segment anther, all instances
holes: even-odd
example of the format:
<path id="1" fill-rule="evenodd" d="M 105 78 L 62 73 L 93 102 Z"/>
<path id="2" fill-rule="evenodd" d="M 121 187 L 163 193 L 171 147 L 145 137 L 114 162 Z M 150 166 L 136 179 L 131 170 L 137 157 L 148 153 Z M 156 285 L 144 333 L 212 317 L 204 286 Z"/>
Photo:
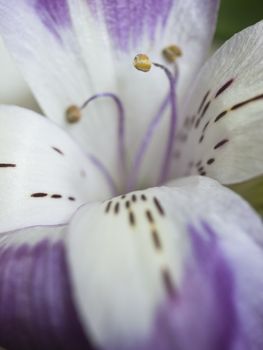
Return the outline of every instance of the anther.
<path id="1" fill-rule="evenodd" d="M 145 54 L 137 54 L 134 59 L 133 64 L 136 69 L 141 71 L 146 72 L 150 71 L 151 67 L 152 67 L 152 63 L 149 57 Z"/>
<path id="2" fill-rule="evenodd" d="M 162 53 L 166 60 L 170 63 L 171 63 L 175 62 L 178 57 L 182 56 L 182 51 L 178 46 L 174 45 L 170 45 L 162 50 Z"/>
<path id="3" fill-rule="evenodd" d="M 68 123 L 75 123 L 79 121 L 81 117 L 81 111 L 79 107 L 75 105 L 71 105 L 71 106 L 67 108 L 65 115 L 66 119 Z"/>

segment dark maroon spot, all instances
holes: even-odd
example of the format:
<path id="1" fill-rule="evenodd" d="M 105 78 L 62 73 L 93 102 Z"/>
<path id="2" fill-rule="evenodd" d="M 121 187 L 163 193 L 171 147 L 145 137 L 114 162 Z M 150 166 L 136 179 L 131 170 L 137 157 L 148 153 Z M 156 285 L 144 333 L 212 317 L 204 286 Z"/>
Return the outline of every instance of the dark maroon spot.
<path id="1" fill-rule="evenodd" d="M 263 94 L 259 95 L 244 101 L 237 104 L 232 107 L 231 110 L 234 110 L 239 108 L 245 105 L 258 100 L 263 99 Z"/>
<path id="2" fill-rule="evenodd" d="M 200 140 L 199 138 L 199 143 L 201 143 L 203 141 L 204 137 L 204 135 L 201 135 Z"/>
<path id="3" fill-rule="evenodd" d="M 217 149 L 224 145 L 226 143 L 230 141 L 228 139 L 224 139 L 222 140 L 215 145 L 214 148 L 215 149 Z"/>
<path id="4" fill-rule="evenodd" d="M 68 196 L 68 200 L 73 201 L 77 200 L 75 198 L 75 197 L 70 196 L 69 198 Z"/>
<path id="5" fill-rule="evenodd" d="M 222 117 L 226 115 L 228 112 L 227 110 L 226 110 L 222 112 L 215 118 L 214 122 L 215 122 L 219 121 Z"/>
<path id="6" fill-rule="evenodd" d="M 209 124 L 209 120 L 204 126 L 202 132 L 204 133 L 206 130 Z"/>
<path id="7" fill-rule="evenodd" d="M 210 165 L 213 163 L 214 163 L 215 159 L 213 158 L 211 158 L 207 160 L 207 164 Z"/>
<path id="8" fill-rule="evenodd" d="M 115 205 L 114 210 L 114 211 L 116 215 L 119 211 L 119 207 L 120 205 L 118 201 Z"/>
<path id="9" fill-rule="evenodd" d="M 0 163 L 0 167 L 4 168 L 9 167 L 16 167 L 16 164 L 8 163 Z"/>
<path id="10" fill-rule="evenodd" d="M 52 147 L 52 149 L 56 151 L 58 153 L 62 155 L 64 155 L 64 154 L 61 150 L 56 147 Z"/>
<path id="11" fill-rule="evenodd" d="M 204 108 L 201 114 L 199 119 L 202 119 L 207 111 L 211 103 L 211 101 L 208 101 L 204 107 Z"/>
<path id="12" fill-rule="evenodd" d="M 150 223 L 154 223 L 154 220 L 152 214 L 148 209 L 146 212 L 146 216 L 148 220 Z"/>
<path id="13" fill-rule="evenodd" d="M 47 193 L 37 192 L 39 193 L 35 193 L 31 194 L 31 197 L 36 197 L 37 198 L 42 197 L 46 197 L 47 195 Z"/>
<path id="14" fill-rule="evenodd" d="M 108 213 L 110 209 L 112 202 L 113 201 L 109 201 L 107 204 L 106 209 L 105 207 L 105 212 Z"/>
<path id="15" fill-rule="evenodd" d="M 225 83 L 221 88 L 218 88 L 220 89 L 216 92 L 215 97 L 216 98 L 221 94 L 233 83 L 234 79 L 231 79 Z"/>
<path id="16" fill-rule="evenodd" d="M 126 197 L 126 195 L 122 195 L 121 198 L 121 199 L 125 199 Z"/>
<path id="17" fill-rule="evenodd" d="M 135 224 L 135 217 L 133 212 L 131 210 L 129 213 L 129 221 L 132 226 L 136 225 Z"/>
<path id="18" fill-rule="evenodd" d="M 200 173 L 201 176 L 205 176 L 206 174 L 206 172 L 204 171 Z"/>
<path id="19" fill-rule="evenodd" d="M 198 127 L 200 123 L 201 119 L 199 119 L 201 118 L 197 119 L 195 124 L 195 128 L 199 128 Z"/>
<path id="20" fill-rule="evenodd" d="M 62 195 L 58 194 L 54 194 L 50 196 L 52 197 L 51 198 L 57 199 L 62 198 Z"/>
<path id="21" fill-rule="evenodd" d="M 167 268 L 165 268 L 161 271 L 162 279 L 163 283 L 167 293 L 170 296 L 168 297 L 174 298 L 176 295 L 176 289 L 173 282 L 170 272 Z"/>
<path id="22" fill-rule="evenodd" d="M 152 237 L 154 245 L 157 250 L 161 250 L 162 246 L 161 243 L 160 238 L 157 231 L 154 229 L 152 232 Z"/>
<path id="23" fill-rule="evenodd" d="M 144 202 L 145 201 L 147 200 L 146 196 L 143 194 L 142 193 L 141 198 Z"/>
<path id="24" fill-rule="evenodd" d="M 204 171 L 204 167 L 202 166 L 198 168 L 198 172 L 203 172 Z"/>
<path id="25" fill-rule="evenodd" d="M 207 92 L 203 98 L 198 109 L 198 114 L 200 112 L 204 105 L 210 92 L 211 91 L 207 91 Z"/>
<path id="26" fill-rule="evenodd" d="M 131 202 L 127 201 L 126 200 L 125 205 L 127 209 L 130 208 L 130 203 Z"/>
<path id="27" fill-rule="evenodd" d="M 163 216 L 165 215 L 163 208 L 160 203 L 158 199 L 157 199 L 155 196 L 153 200 L 156 207 L 159 213 Z"/>
<path id="28" fill-rule="evenodd" d="M 131 198 L 133 202 L 136 202 L 137 200 L 137 198 L 135 194 L 133 194 Z"/>

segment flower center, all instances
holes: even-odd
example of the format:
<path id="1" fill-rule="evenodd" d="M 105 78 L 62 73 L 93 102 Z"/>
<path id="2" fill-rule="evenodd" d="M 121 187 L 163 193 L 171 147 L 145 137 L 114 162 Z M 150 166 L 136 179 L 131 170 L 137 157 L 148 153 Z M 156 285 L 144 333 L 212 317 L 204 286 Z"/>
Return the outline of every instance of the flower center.
<path id="1" fill-rule="evenodd" d="M 136 189 L 138 186 L 137 182 L 140 169 L 146 152 L 152 139 L 154 132 L 162 118 L 167 107 L 170 106 L 170 123 L 166 145 L 156 185 L 160 185 L 168 179 L 169 175 L 172 158 L 172 153 L 175 136 L 177 120 L 176 99 L 176 84 L 178 77 L 178 70 L 176 65 L 175 75 L 164 65 L 151 61 L 149 57 L 145 54 L 138 54 L 134 59 L 133 64 L 136 69 L 143 72 L 149 72 L 153 66 L 160 69 L 164 72 L 169 84 L 169 92 L 153 119 L 151 120 L 139 146 L 138 150 L 133 159 L 129 173 L 127 176 L 127 170 L 125 146 L 125 116 L 123 104 L 117 95 L 110 92 L 106 92 L 95 94 L 85 101 L 81 107 L 73 105 L 66 110 L 65 116 L 68 123 L 75 123 L 81 120 L 82 110 L 88 106 L 93 101 L 103 98 L 110 98 L 115 104 L 117 109 L 118 125 L 118 137 L 117 150 L 120 172 L 122 176 L 121 185 L 116 186 L 112 177 L 101 161 L 91 154 L 92 162 L 101 171 L 103 168 L 103 175 L 113 190 L 114 194 L 124 193 Z M 182 55 L 182 51 L 175 45 L 171 45 L 163 49 L 162 53 L 167 62 L 173 63 Z"/>

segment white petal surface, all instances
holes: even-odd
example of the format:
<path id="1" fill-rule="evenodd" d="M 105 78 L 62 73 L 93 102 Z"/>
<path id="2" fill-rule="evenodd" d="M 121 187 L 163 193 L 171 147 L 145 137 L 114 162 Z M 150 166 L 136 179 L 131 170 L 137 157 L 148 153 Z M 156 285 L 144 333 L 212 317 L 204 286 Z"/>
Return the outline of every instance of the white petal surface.
<path id="1" fill-rule="evenodd" d="M 146 52 L 159 62 L 164 62 L 161 53 L 162 49 L 168 45 L 175 44 L 181 48 L 183 55 L 178 61 L 179 69 L 179 100 L 182 101 L 191 80 L 205 58 L 214 30 L 218 0 L 165 0 L 159 1 L 149 0 L 142 2 L 138 0 L 122 1 L 50 0 L 12 0 L 8 1 L 0 0 L 0 31 L 8 47 L 17 61 L 45 113 L 72 133 L 87 149 L 104 160 L 116 177 L 117 171 L 117 115 L 115 105 L 108 99 L 94 102 L 83 113 L 83 121 L 74 125 L 68 125 L 65 120 L 65 110 L 72 104 L 80 105 L 93 94 L 108 91 L 118 94 L 123 101 L 127 118 L 128 141 L 129 156 L 133 155 L 144 133 L 149 122 L 154 116 L 167 92 L 168 85 L 162 72 L 156 69 L 147 76 L 137 73 L 132 66 L 133 57 L 139 52 Z M 166 135 L 169 116 L 165 114 L 164 121 L 155 136 L 154 145 L 148 153 L 145 169 L 152 160 L 161 159 L 165 148 L 159 146 Z M 157 171 L 147 172 L 141 176 L 156 177 L 159 172 L 159 164 L 155 164 Z"/>
<path id="2" fill-rule="evenodd" d="M 152 348 L 142 346 L 152 335 L 158 311 L 165 302 L 180 292 L 185 264 L 191 255 L 191 238 L 189 234 L 189 225 L 200 225 L 203 221 L 208 223 L 216 232 L 221 243 L 226 245 L 227 256 L 233 255 L 233 266 L 234 270 L 239 267 L 236 258 L 243 259 L 247 240 L 251 243 L 253 254 L 245 259 L 249 267 L 256 263 L 263 266 L 259 245 L 263 244 L 262 224 L 260 220 L 247 204 L 236 195 L 211 179 L 199 177 L 194 177 L 174 183 L 173 187 L 163 187 L 134 192 L 107 202 L 88 205 L 81 208 L 74 217 L 69 229 L 67 244 L 76 303 L 87 332 L 99 347 L 105 349 L 145 349 Z M 240 275 L 241 284 L 245 281 L 241 270 Z M 159 347 L 166 350 L 171 347 Z M 238 251 L 232 253 L 236 246 Z M 176 344 L 175 339 L 170 342 Z"/>
<path id="3" fill-rule="evenodd" d="M 263 173 L 263 57 L 262 53 L 263 37 L 263 20 L 257 24 L 243 31 L 236 35 L 220 48 L 202 69 L 194 87 L 193 92 L 189 99 L 189 105 L 185 112 L 185 124 L 177 137 L 174 164 L 174 175 L 179 176 L 198 173 L 209 176 L 227 184 L 240 182 Z"/>
<path id="4" fill-rule="evenodd" d="M 33 112 L 18 107 L 0 106 L 0 186 L 1 190 L 0 205 L 0 232 L 12 230 L 21 227 L 36 225 L 49 225 L 65 223 L 79 206 L 86 202 L 110 197 L 110 191 L 108 186 L 100 172 L 65 132 L 45 118 Z"/>

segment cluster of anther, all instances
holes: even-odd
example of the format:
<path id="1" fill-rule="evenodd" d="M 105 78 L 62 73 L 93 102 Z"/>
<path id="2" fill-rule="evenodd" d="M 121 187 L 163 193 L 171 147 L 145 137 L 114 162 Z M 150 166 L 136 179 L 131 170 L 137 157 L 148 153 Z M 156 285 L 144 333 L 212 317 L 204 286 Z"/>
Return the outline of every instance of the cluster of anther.
<path id="1" fill-rule="evenodd" d="M 169 172 L 172 159 L 172 150 L 175 136 L 176 122 L 175 84 L 177 79 L 172 72 L 166 67 L 158 63 L 151 62 L 150 58 L 145 54 L 138 54 L 134 59 L 133 63 L 135 68 L 140 71 L 147 72 L 154 66 L 163 70 L 169 82 L 170 88 L 170 92 L 168 98 L 168 103 L 170 103 L 171 109 L 171 118 L 169 132 L 163 163 L 161 167 L 158 183 L 159 184 L 163 183 L 167 179 Z M 124 129 L 124 109 L 122 103 L 117 95 L 109 92 L 104 92 L 92 96 L 80 107 L 73 105 L 66 110 L 65 116 L 68 123 L 77 123 L 81 118 L 81 111 L 92 101 L 102 97 L 108 97 L 112 99 L 116 105 L 118 110 L 118 136 L 119 140 L 118 145 L 118 152 L 120 160 L 121 169 L 125 170 L 126 168 L 125 150 Z M 163 50 L 162 53 L 165 59 L 170 63 L 175 62 L 182 54 L 181 49 L 175 45 L 170 45 Z M 137 156 L 141 159 L 141 155 L 145 153 L 145 137 L 147 139 L 148 129 L 142 142 L 142 146 L 138 151 Z M 130 172 L 135 176 L 137 176 L 140 161 L 138 163 L 135 156 L 134 169 Z M 136 181 L 133 179 L 129 179 L 128 183 L 130 184 Z M 163 115 L 163 111 L 159 114 Z"/>
<path id="2" fill-rule="evenodd" d="M 166 214 L 160 200 L 155 196 L 150 196 L 143 192 L 140 191 L 124 195 L 123 195 L 108 201 L 104 205 L 104 211 L 106 215 L 111 215 L 117 218 L 121 215 L 127 215 L 127 223 L 132 230 L 132 234 L 140 234 L 135 228 L 139 228 L 141 219 L 144 220 L 149 228 L 149 233 L 151 238 L 153 250 L 159 255 L 164 253 L 164 247 L 162 241 L 161 233 L 158 228 L 158 221 L 166 219 Z M 161 280 L 167 293 L 170 297 L 174 297 L 176 293 L 176 289 L 173 280 L 172 275 L 167 264 L 165 265 L 161 264 L 160 269 Z M 141 215 L 143 212 L 143 219 L 142 219 Z"/>

